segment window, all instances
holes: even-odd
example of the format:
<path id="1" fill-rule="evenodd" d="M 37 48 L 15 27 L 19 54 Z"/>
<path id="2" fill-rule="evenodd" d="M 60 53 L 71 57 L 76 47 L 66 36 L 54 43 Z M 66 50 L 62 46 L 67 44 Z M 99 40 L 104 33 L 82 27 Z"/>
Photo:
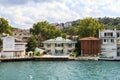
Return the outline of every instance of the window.
<path id="1" fill-rule="evenodd" d="M 113 36 L 113 33 L 111 33 L 111 36 Z"/>
<path id="2" fill-rule="evenodd" d="M 113 36 L 113 33 L 104 33 L 104 36 L 108 36 L 109 37 Z"/>
<path id="3" fill-rule="evenodd" d="M 117 56 L 120 56 L 120 52 L 117 52 Z"/>
<path id="4" fill-rule="evenodd" d="M 72 47 L 72 44 L 70 43 L 69 42 L 68 47 Z"/>
<path id="5" fill-rule="evenodd" d="M 73 50 L 68 50 L 69 53 L 73 52 L 71 51 Z"/>
<path id="6" fill-rule="evenodd" d="M 52 46 L 49 44 L 47 44 L 48 49 L 50 47 Z"/>
<path id="7" fill-rule="evenodd" d="M 120 50 L 120 47 L 117 47 L 118 50 Z"/>
<path id="8" fill-rule="evenodd" d="M 106 39 L 104 39 L 104 42 L 106 42 Z"/>
<path id="9" fill-rule="evenodd" d="M 117 32 L 117 37 L 120 37 L 120 34 L 118 33 Z"/>
<path id="10" fill-rule="evenodd" d="M 106 33 L 104 33 L 104 36 L 106 36 Z"/>
<path id="11" fill-rule="evenodd" d="M 51 50 L 47 50 L 46 52 L 51 52 Z"/>
<path id="12" fill-rule="evenodd" d="M 112 50 L 116 50 L 116 48 L 112 48 Z"/>
<path id="13" fill-rule="evenodd" d="M 58 47 L 63 47 L 63 43 L 56 43 L 55 46 Z"/>
<path id="14" fill-rule="evenodd" d="M 114 43 L 114 39 L 111 39 L 111 43 Z"/>
<path id="15" fill-rule="evenodd" d="M 62 45 L 60 44 L 56 45 L 59 47 Z"/>
<path id="16" fill-rule="evenodd" d="M 55 53 L 63 53 L 63 50 L 55 50 Z"/>

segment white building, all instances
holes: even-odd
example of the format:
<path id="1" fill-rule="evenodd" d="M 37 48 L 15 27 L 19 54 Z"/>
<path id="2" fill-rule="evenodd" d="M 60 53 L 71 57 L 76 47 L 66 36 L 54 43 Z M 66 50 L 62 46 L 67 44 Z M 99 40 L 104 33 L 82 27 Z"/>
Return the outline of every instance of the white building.
<path id="1" fill-rule="evenodd" d="M 21 41 L 21 40 L 15 38 L 11 36 L 6 36 L 8 37 L 4 37 L 3 40 L 3 50 L 1 52 L 1 57 L 6 57 L 4 58 L 9 57 L 24 57 L 25 56 L 25 52 L 26 46 L 25 48 L 26 43 Z"/>
<path id="2" fill-rule="evenodd" d="M 104 30 L 99 32 L 99 38 L 100 38 L 102 43 L 101 44 L 101 55 L 105 57 L 117 57 L 117 33 L 116 29 L 112 30 Z"/>
<path id="3" fill-rule="evenodd" d="M 71 53 L 72 53 L 75 48 L 75 45 L 76 41 L 68 40 L 70 39 L 65 39 L 61 37 L 58 37 L 54 39 L 50 39 L 43 42 L 45 50 L 46 50 L 47 54 L 58 55 L 67 55 Z"/>
<path id="4" fill-rule="evenodd" d="M 53 25 L 58 29 L 63 29 L 64 25 L 64 23 L 52 23 L 52 25 Z"/>
<path id="5" fill-rule="evenodd" d="M 72 26 L 72 22 L 67 22 L 63 25 L 66 27 L 68 27 Z"/>

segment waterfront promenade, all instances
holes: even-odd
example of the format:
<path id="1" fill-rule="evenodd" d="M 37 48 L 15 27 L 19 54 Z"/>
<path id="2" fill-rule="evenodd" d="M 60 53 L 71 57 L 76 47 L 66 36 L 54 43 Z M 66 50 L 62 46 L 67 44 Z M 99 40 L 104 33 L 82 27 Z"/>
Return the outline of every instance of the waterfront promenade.
<path id="1" fill-rule="evenodd" d="M 77 57 L 63 56 L 55 56 L 47 55 L 43 55 L 45 56 L 41 56 L 27 57 L 21 57 L 7 58 L 0 58 L 0 61 L 3 62 L 16 61 L 87 61 L 90 60 L 88 61 L 92 60 L 97 61 L 98 59 L 98 57 Z"/>
<path id="2" fill-rule="evenodd" d="M 84 56 L 77 57 L 63 56 L 55 56 L 47 55 L 43 55 L 45 56 L 41 56 L 27 57 L 21 57 L 7 58 L 0 58 L 0 62 L 13 62 L 26 61 L 120 61 L 120 58 L 106 58 L 92 57 L 91 56 L 83 57 Z"/>

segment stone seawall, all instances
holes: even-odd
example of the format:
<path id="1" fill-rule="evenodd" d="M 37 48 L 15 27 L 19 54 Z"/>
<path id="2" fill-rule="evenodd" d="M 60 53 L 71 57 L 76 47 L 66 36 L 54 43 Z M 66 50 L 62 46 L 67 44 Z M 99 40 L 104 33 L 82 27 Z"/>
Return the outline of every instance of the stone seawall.
<path id="1" fill-rule="evenodd" d="M 0 59 L 0 62 L 10 62 L 23 61 L 66 61 L 71 60 L 67 58 L 63 58 L 59 57 L 60 58 L 56 57 L 58 58 L 53 58 L 49 57 L 51 58 L 46 57 L 42 58 L 44 57 L 36 57 L 38 58 L 34 57 L 29 57 L 31 58 L 4 58 Z"/>
<path id="2" fill-rule="evenodd" d="M 96 58 L 86 57 L 80 57 L 76 58 L 72 57 L 27 57 L 23 58 L 0 58 L 0 61 L 3 62 L 10 62 L 23 61 L 97 61 L 98 60 L 97 56 Z"/>

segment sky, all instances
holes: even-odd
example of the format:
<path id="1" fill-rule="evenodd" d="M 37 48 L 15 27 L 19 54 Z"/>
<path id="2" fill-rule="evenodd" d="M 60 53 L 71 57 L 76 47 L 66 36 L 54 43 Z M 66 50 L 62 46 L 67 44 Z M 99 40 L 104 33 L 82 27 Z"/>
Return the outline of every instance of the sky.
<path id="1" fill-rule="evenodd" d="M 120 0 L 0 0 L 0 17 L 3 17 L 8 20 L 10 25 L 14 27 L 24 29 L 28 29 L 32 27 L 33 23 L 35 23 L 41 21 L 47 21 L 51 23 L 59 23 L 64 22 L 71 21 L 79 19 L 82 19 L 87 17 L 91 17 L 95 18 L 102 17 L 120 17 Z"/>

